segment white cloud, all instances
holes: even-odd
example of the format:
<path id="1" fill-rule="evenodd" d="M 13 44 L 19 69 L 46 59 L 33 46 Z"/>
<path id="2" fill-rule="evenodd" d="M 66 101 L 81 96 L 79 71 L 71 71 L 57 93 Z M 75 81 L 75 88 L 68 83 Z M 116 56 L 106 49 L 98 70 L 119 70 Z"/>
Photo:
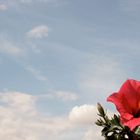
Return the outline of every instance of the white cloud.
<path id="1" fill-rule="evenodd" d="M 20 110 L 21 111 L 25 112 L 28 111 L 33 110 L 35 99 L 36 101 L 35 97 L 32 96 L 28 94 L 18 92 L 14 91 L 8 91 L 4 93 L 0 92 L 0 100 L 3 102 L 8 103 L 9 106 Z"/>
<path id="2" fill-rule="evenodd" d="M 95 125 L 95 123 L 97 119 L 99 116 L 97 115 L 98 111 L 97 113 L 97 107 L 94 105 L 84 104 L 84 105 L 72 107 L 74 108 L 70 111 L 69 116 L 69 121 L 74 125 L 76 125 L 80 127 L 84 127 L 85 129 L 83 133 L 84 133 L 84 135 L 82 139 L 83 140 L 94 140 L 92 139 L 98 140 L 102 140 L 105 138 L 101 136 L 101 130 L 102 128 L 98 126 Z M 114 112 L 111 112 L 109 109 L 107 113 L 110 119 L 113 116 Z"/>
<path id="3" fill-rule="evenodd" d="M 17 139 L 23 140 L 28 139 L 26 140 L 31 140 L 35 138 L 35 140 L 37 140 L 36 133 L 34 132 L 36 128 L 34 129 L 32 125 L 33 125 L 34 120 L 32 120 L 32 117 L 35 117 L 36 113 L 35 104 L 34 106 L 35 100 L 35 98 L 31 95 L 19 92 L 12 91 L 9 91 L 5 92 L 1 92 L 0 95 L 0 103 L 1 101 L 0 108 L 0 139 L 10 140 L 8 139 L 15 140 L 19 140 Z"/>
<path id="4" fill-rule="evenodd" d="M 0 4 L 0 11 L 4 11 L 8 9 L 8 7 L 4 4 Z"/>
<path id="5" fill-rule="evenodd" d="M 49 140 L 53 140 L 58 134 L 59 133 L 64 131 L 68 128 L 69 128 L 70 123 L 69 125 L 66 120 L 62 118 L 52 118 L 54 117 L 48 118 L 44 116 L 43 116 L 37 111 L 35 103 L 36 99 L 34 96 L 24 93 L 13 91 L 9 91 L 5 92 L 1 92 L 0 95 L 0 139 L 9 140 L 9 139 L 14 140 L 41 140 L 39 139 L 45 140 L 46 138 Z"/>
<path id="6" fill-rule="evenodd" d="M 85 105 L 78 106 L 72 107 L 74 108 L 70 111 L 69 115 L 69 119 L 70 123 L 76 126 L 78 128 L 76 129 L 85 128 L 83 132 L 83 135 L 81 139 L 84 140 L 94 140 L 92 139 L 101 140 L 105 139 L 101 136 L 101 128 L 95 125 L 95 123 L 98 117 L 97 114 L 97 110 L 96 106 L 92 105 L 84 104 Z M 112 116 L 112 112 L 108 112 L 108 115 L 111 116 Z"/>
<path id="7" fill-rule="evenodd" d="M 35 78 L 41 81 L 47 81 L 47 77 L 43 75 L 42 75 L 40 71 L 34 68 L 30 65 L 26 65 L 28 66 L 25 66 L 25 70 L 29 71 Z"/>
<path id="8" fill-rule="evenodd" d="M 79 106 L 75 106 L 71 111 L 69 115 L 69 118 L 71 122 L 81 124 L 93 124 L 97 117 L 97 110 L 95 106 L 91 105 L 90 105 L 84 104 L 86 105 Z"/>
<path id="9" fill-rule="evenodd" d="M 28 38 L 41 38 L 49 36 L 48 35 L 48 27 L 45 25 L 39 25 L 41 26 L 37 26 L 32 29 L 28 32 L 26 33 L 28 34 L 26 34 Z"/>
<path id="10" fill-rule="evenodd" d="M 50 99 L 56 99 L 64 101 L 76 101 L 78 98 L 77 94 L 69 91 L 57 91 L 50 93 L 44 96 Z"/>
<path id="11" fill-rule="evenodd" d="M 101 129 L 97 128 L 99 127 L 93 126 L 95 127 L 89 127 L 85 133 L 83 140 L 104 140 L 104 137 L 101 136 Z"/>
<path id="12" fill-rule="evenodd" d="M 14 140 L 57 140 L 57 139 L 61 140 L 65 140 L 65 139 L 69 140 L 73 139 L 74 140 L 86 138 L 85 140 L 91 140 L 87 138 L 92 137 L 92 133 L 90 130 L 88 122 L 85 117 L 87 116 L 88 119 L 90 119 L 89 115 L 93 114 L 89 111 L 94 111 L 95 107 L 91 105 L 84 105 L 76 109 L 80 114 L 82 119 L 80 119 L 82 123 L 87 123 L 87 126 L 84 127 L 84 129 L 80 126 L 75 124 L 77 123 L 72 123 L 68 116 L 60 116 L 52 117 L 54 116 L 49 117 L 45 116 L 38 111 L 36 106 L 36 102 L 37 98 L 38 97 L 24 93 L 13 91 L 6 91 L 4 92 L 0 92 L 0 139 L 9 140 L 9 139 Z M 100 140 L 100 136 L 96 136 L 97 140 Z M 77 111 L 73 108 L 70 114 L 75 111 Z M 93 121 L 95 121 L 95 117 L 93 117 Z M 77 117 L 75 122 L 78 121 Z M 87 113 L 88 115 L 84 115 Z M 93 134 L 94 136 L 94 132 L 93 130 Z M 87 131 L 86 133 L 84 132 Z"/>

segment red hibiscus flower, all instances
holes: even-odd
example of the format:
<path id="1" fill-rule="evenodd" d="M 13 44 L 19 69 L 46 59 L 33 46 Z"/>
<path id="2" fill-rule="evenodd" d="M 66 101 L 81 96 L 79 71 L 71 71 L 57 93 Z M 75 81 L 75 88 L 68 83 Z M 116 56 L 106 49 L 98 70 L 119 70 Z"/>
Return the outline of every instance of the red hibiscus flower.
<path id="1" fill-rule="evenodd" d="M 127 80 L 122 86 L 119 91 L 119 92 L 114 93 L 106 99 L 109 101 L 115 104 L 118 111 L 119 111 L 121 119 L 122 124 L 129 127 L 132 130 L 138 126 L 140 125 L 140 81 L 132 80 Z"/>

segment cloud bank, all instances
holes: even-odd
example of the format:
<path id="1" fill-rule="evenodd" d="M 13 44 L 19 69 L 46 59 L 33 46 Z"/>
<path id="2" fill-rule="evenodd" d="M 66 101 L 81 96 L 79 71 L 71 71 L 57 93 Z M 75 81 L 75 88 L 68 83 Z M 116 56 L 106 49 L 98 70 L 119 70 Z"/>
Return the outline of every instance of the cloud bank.
<path id="1" fill-rule="evenodd" d="M 93 105 L 85 105 L 73 107 L 73 109 L 69 112 L 67 116 L 55 116 L 49 117 L 44 115 L 38 111 L 36 106 L 36 102 L 38 99 L 37 97 L 26 93 L 23 93 L 15 91 L 7 91 L 3 92 L 0 92 L 0 139 L 9 140 L 9 139 L 14 140 L 58 140 L 56 139 L 62 140 L 66 139 L 70 140 L 71 139 L 76 140 L 77 138 L 85 140 L 90 140 L 92 139 L 94 134 L 97 135 L 92 130 L 96 128 L 92 125 L 96 119 L 96 107 Z M 80 125 L 84 125 L 84 129 L 81 129 Z M 97 137 L 97 140 L 100 140 L 100 137 Z M 100 132 L 99 131 L 98 128 L 96 131 Z"/>

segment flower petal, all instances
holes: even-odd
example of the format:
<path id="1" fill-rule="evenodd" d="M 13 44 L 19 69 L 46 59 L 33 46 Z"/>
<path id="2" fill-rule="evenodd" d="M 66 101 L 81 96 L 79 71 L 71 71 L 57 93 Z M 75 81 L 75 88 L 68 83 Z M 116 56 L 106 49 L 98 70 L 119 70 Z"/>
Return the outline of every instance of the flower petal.
<path id="1" fill-rule="evenodd" d="M 140 82 L 133 80 L 127 80 L 122 86 L 120 89 L 121 90 L 117 93 L 123 98 L 125 98 L 125 102 L 127 102 L 127 105 L 128 103 L 130 109 L 133 114 L 136 114 L 139 108 L 138 107 L 140 103 Z"/>
<path id="2" fill-rule="evenodd" d="M 107 101 L 111 102 L 115 104 L 117 109 L 121 115 L 126 114 L 124 113 L 128 113 L 128 109 L 126 109 L 126 105 L 125 107 L 123 103 L 122 105 L 123 101 L 122 103 L 122 97 L 121 99 L 118 95 L 118 93 L 114 93 L 108 97 L 107 100 Z"/>
<path id="3" fill-rule="evenodd" d="M 140 125 L 140 118 L 134 118 L 130 120 L 125 123 L 123 123 L 124 125 L 129 127 L 131 130 L 136 129 L 134 128 Z"/>

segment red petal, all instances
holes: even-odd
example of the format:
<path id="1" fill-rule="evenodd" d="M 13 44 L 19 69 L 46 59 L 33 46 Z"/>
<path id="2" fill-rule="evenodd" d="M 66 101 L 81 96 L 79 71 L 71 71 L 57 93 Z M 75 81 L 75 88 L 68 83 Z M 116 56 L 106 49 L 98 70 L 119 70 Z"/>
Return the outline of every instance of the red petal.
<path id="1" fill-rule="evenodd" d="M 118 91 L 119 96 L 122 96 L 120 97 L 125 98 L 125 102 L 128 104 L 125 104 L 126 106 L 129 105 L 129 110 L 131 110 L 133 114 L 136 114 L 137 113 L 139 108 L 138 108 L 140 101 L 140 82 L 133 80 L 127 80 L 122 86 L 119 92 Z"/>
<path id="2" fill-rule="evenodd" d="M 123 103 L 122 100 L 118 95 L 118 93 L 114 93 L 108 97 L 107 100 L 108 101 L 109 101 L 115 104 L 117 109 L 121 115 L 128 113 L 129 113 L 129 111 L 124 104 L 121 103 Z"/>
<path id="3" fill-rule="evenodd" d="M 140 125 L 140 118 L 134 118 L 125 123 L 122 123 L 126 126 L 127 126 L 132 130 L 136 127 Z"/>

